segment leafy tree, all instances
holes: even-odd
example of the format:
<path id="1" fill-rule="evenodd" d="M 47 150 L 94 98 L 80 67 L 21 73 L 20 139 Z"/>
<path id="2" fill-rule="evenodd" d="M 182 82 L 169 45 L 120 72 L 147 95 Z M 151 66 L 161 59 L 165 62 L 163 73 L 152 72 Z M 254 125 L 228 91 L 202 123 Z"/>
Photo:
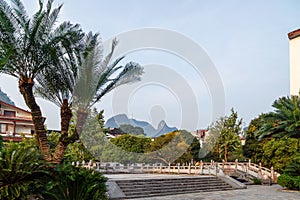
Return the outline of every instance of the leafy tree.
<path id="1" fill-rule="evenodd" d="M 178 158 L 175 162 L 176 163 L 190 163 L 192 159 L 195 163 L 196 162 L 200 160 L 199 158 L 200 144 L 197 138 L 194 138 L 192 143 L 191 144 L 185 152 L 185 153 Z"/>
<path id="2" fill-rule="evenodd" d="M 50 149 L 47 137 L 47 132 L 44 125 L 45 120 L 42 115 L 40 107 L 37 102 L 33 92 L 33 88 L 35 84 L 35 79 L 42 70 L 52 66 L 60 66 L 63 62 L 74 63 L 76 59 L 72 53 L 76 51 L 78 42 L 82 39 L 82 34 L 78 25 L 74 25 L 69 22 L 64 22 L 58 26 L 56 23 L 62 4 L 56 8 L 52 9 L 53 0 L 48 1 L 44 10 L 42 0 L 39 1 L 39 9 L 30 19 L 24 7 L 20 0 L 11 0 L 14 6 L 9 6 L 4 0 L 0 0 L 0 72 L 10 75 L 17 78 L 19 82 L 19 89 L 24 99 L 26 104 L 31 111 L 33 121 L 38 144 L 42 154 L 47 161 L 51 161 Z"/>
<path id="3" fill-rule="evenodd" d="M 299 153 L 299 151 L 297 147 L 298 143 L 298 140 L 294 138 L 277 139 L 277 140 L 274 138 L 269 141 L 266 142 L 263 146 L 263 155 L 262 164 L 269 167 L 273 166 L 275 170 L 281 173 L 288 165 L 292 163 L 293 157 L 295 154 Z"/>
<path id="4" fill-rule="evenodd" d="M 105 143 L 107 142 L 106 133 L 108 133 L 108 129 L 104 128 L 104 123 L 103 110 L 99 112 L 95 109 L 94 109 L 88 117 L 84 126 L 84 128 L 80 136 L 80 140 L 82 145 L 84 145 L 89 152 L 97 159 L 100 159 L 102 152 L 105 148 Z"/>
<path id="5" fill-rule="evenodd" d="M 238 158 L 242 159 L 242 150 L 241 143 L 239 135 L 241 132 L 242 119 L 238 119 L 237 111 L 236 113 L 232 108 L 231 110 L 231 114 L 228 116 L 223 117 L 219 120 L 214 123 L 209 129 L 209 134 L 208 134 L 206 144 L 208 149 L 214 152 L 214 154 L 218 155 L 219 159 L 224 159 L 226 162 L 230 160 L 234 160 Z"/>
<path id="6" fill-rule="evenodd" d="M 125 134 L 121 136 L 116 138 L 112 138 L 111 141 L 112 143 L 126 151 L 138 153 L 145 153 L 145 149 L 147 149 L 150 144 L 151 140 L 150 138 L 141 137 L 137 137 L 129 134 Z"/>
<path id="7" fill-rule="evenodd" d="M 284 173 L 289 175 L 292 176 L 300 176 L 300 154 L 299 152 L 295 154 L 292 157 L 292 159 L 289 165 L 284 169 Z"/>
<path id="8" fill-rule="evenodd" d="M 243 147 L 243 155 L 247 158 L 251 159 L 251 161 L 255 163 L 259 163 L 262 161 L 263 153 L 263 145 L 269 140 L 265 139 L 259 141 L 257 136 L 256 133 L 264 124 L 265 122 L 265 118 L 266 114 L 261 114 L 256 118 L 252 120 L 251 121 L 246 132 L 246 142 L 244 146 Z"/>
<path id="9" fill-rule="evenodd" d="M 149 158 L 153 159 L 157 161 L 161 161 L 168 165 L 174 162 L 184 154 L 189 147 L 192 142 L 193 142 L 194 138 L 189 132 L 182 130 L 178 131 L 171 132 L 154 139 L 154 141 L 150 143 L 149 149 L 147 150 Z"/>
<path id="10" fill-rule="evenodd" d="M 83 144 L 79 139 L 78 141 L 73 143 L 69 144 L 64 154 L 63 161 L 69 163 L 79 161 L 84 161 L 95 160 L 94 156 L 91 153 Z M 59 140 L 61 134 L 56 132 L 52 132 L 48 137 L 50 145 L 50 148 L 52 145 L 53 149 L 52 147 L 51 149 L 53 153 L 55 151 L 55 147 L 57 143 Z"/>
<path id="11" fill-rule="evenodd" d="M 120 124 L 120 129 L 125 133 L 137 135 L 145 135 L 144 130 L 140 127 L 136 127 L 129 124 L 122 124 L 121 126 Z"/>
<path id="12" fill-rule="evenodd" d="M 284 187 L 286 187 L 290 189 L 295 189 L 300 190 L 300 153 L 298 153 L 293 156 L 292 155 L 292 160 L 289 165 L 285 168 L 283 172 L 278 179 L 278 184 L 279 184 Z"/>

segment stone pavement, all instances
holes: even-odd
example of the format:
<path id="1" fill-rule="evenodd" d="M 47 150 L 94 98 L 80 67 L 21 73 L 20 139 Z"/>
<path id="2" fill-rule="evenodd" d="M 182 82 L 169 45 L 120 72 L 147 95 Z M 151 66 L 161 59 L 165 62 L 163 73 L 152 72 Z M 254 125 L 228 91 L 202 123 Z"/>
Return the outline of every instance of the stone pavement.
<path id="1" fill-rule="evenodd" d="M 181 194 L 169 196 L 160 196 L 148 198 L 136 198 L 131 200 L 300 200 L 300 192 L 287 191 L 283 191 L 279 185 L 266 186 L 254 185 L 248 185 L 246 189 L 232 190 L 228 191 L 206 192 L 199 193 Z M 187 177 L 187 175 L 176 175 L 154 174 L 106 174 L 105 176 L 112 180 L 132 179 L 136 179 L 161 178 L 166 177 L 170 178 Z"/>
<path id="2" fill-rule="evenodd" d="M 249 185 L 247 189 L 234 190 L 228 191 L 208 192 L 196 193 L 184 194 L 168 196 L 162 196 L 147 198 L 137 198 L 133 200 L 300 200 L 300 192 L 294 192 L 282 191 L 282 188 L 278 185 L 267 186 L 253 185 Z"/>

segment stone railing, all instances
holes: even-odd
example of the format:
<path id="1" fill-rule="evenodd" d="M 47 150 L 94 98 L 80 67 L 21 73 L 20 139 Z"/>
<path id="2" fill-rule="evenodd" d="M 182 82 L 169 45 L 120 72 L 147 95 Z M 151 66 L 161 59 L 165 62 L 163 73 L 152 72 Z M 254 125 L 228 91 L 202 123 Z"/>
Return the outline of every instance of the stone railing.
<path id="1" fill-rule="evenodd" d="M 278 178 L 280 174 L 276 173 L 273 168 L 269 169 L 253 163 L 249 162 L 238 162 L 237 160 L 234 162 L 213 162 L 215 161 L 208 162 L 204 162 L 200 161 L 195 165 L 188 164 L 184 165 L 176 164 L 178 165 L 164 165 L 160 163 L 152 164 L 124 164 L 109 162 L 96 162 L 88 161 L 90 162 L 81 161 L 74 162 L 71 164 L 80 167 L 84 167 L 89 169 L 93 169 L 100 172 L 105 173 L 159 173 L 182 174 L 189 174 L 212 175 L 222 175 L 229 171 L 236 172 L 238 171 L 245 174 L 248 174 L 261 180 L 266 179 L 276 183 Z"/>

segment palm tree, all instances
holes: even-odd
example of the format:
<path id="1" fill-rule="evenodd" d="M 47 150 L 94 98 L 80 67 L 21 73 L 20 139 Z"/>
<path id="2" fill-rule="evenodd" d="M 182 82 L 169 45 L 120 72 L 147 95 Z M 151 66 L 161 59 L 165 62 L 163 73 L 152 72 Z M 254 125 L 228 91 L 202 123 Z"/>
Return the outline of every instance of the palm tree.
<path id="1" fill-rule="evenodd" d="M 74 25 L 68 22 L 64 22 L 56 27 L 57 18 L 62 6 L 61 4 L 56 8 L 52 9 L 53 0 L 48 0 L 45 10 L 43 7 L 43 2 L 39 0 L 39 9 L 30 19 L 25 9 L 20 0 L 10 0 L 14 4 L 10 7 L 4 0 L 0 0 L 0 72 L 5 73 L 17 78 L 19 82 L 19 89 L 24 99 L 32 114 L 32 119 L 34 124 L 35 132 L 40 150 L 46 160 L 50 162 L 51 158 L 49 145 L 44 124 L 45 119 L 42 115 L 40 107 L 37 103 L 33 92 L 33 88 L 35 84 L 35 79 L 41 71 L 51 66 L 57 66 L 64 62 L 69 62 L 73 68 L 77 60 L 74 54 L 76 50 L 78 41 L 83 37 L 78 25 Z"/>
<path id="2" fill-rule="evenodd" d="M 116 87 L 130 82 L 139 81 L 144 69 L 139 65 L 132 62 L 128 63 L 124 66 L 118 64 L 124 57 L 119 58 L 110 64 L 114 50 L 117 44 L 116 40 L 113 41 L 111 51 L 103 60 L 102 50 L 103 48 L 99 38 L 99 34 L 92 34 L 90 31 L 83 39 L 81 45 L 81 49 L 78 53 L 79 60 L 77 68 L 73 69 L 69 67 L 63 66 L 70 64 L 64 61 L 64 65 L 59 68 L 53 65 L 53 69 L 45 68 L 37 78 L 39 84 L 35 88 L 38 94 L 42 97 L 54 103 L 61 108 L 61 136 L 52 159 L 56 163 L 60 162 L 66 149 L 69 144 L 74 142 L 79 139 L 79 135 L 82 131 L 84 125 L 91 107 L 96 103 L 100 101 L 102 97 Z M 69 126 L 72 116 L 73 116 L 71 108 L 75 109 L 77 120 L 75 133 L 69 133 Z M 58 81 L 53 81 L 54 79 Z"/>
<path id="3" fill-rule="evenodd" d="M 290 97 L 283 97 L 275 100 L 272 106 L 276 109 L 275 110 L 265 115 L 262 119 L 264 124 L 256 133 L 256 134 L 260 140 L 264 138 L 272 137 L 277 138 L 288 138 L 288 137 L 300 139 L 300 96 L 292 96 Z"/>
<path id="4" fill-rule="evenodd" d="M 121 85 L 134 82 L 140 80 L 143 73 L 143 68 L 139 64 L 132 62 L 127 63 L 125 66 L 119 65 L 118 66 L 119 62 L 125 57 L 120 57 L 115 60 L 111 63 L 111 61 L 115 48 L 117 45 L 117 40 L 113 39 L 111 51 L 103 60 L 101 55 L 102 46 L 99 42 L 98 38 L 89 33 L 86 40 L 90 40 L 92 37 L 92 43 L 96 43 L 94 47 L 83 59 L 82 65 L 77 69 L 79 69 L 78 73 L 79 75 L 76 82 L 74 90 L 74 102 L 73 100 L 74 106 L 77 110 L 77 122 L 76 127 L 78 132 L 81 134 L 84 123 L 85 122 L 91 107 L 96 103 L 100 101 L 102 97 L 111 91 L 115 88 Z"/>

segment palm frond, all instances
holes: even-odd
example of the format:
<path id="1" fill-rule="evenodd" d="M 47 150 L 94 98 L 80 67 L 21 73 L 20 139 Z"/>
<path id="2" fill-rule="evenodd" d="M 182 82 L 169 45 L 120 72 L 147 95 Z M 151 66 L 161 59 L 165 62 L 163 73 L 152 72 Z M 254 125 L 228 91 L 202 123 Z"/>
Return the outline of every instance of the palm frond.
<path id="1" fill-rule="evenodd" d="M 22 27 L 26 27 L 25 26 L 27 23 L 29 19 L 28 15 L 23 4 L 20 0 L 11 0 L 12 4 L 13 2 L 13 7 L 15 15 L 14 15 L 16 19 Z"/>
<path id="2" fill-rule="evenodd" d="M 92 104 L 92 105 L 96 103 L 106 94 L 115 88 L 119 86 L 124 84 L 131 83 L 138 81 L 140 81 L 141 78 L 140 78 L 143 73 L 143 69 L 139 64 L 132 62 L 130 62 L 126 64 L 122 71 L 118 74 L 116 78 L 112 79 L 108 85 L 104 86 L 104 88 L 102 88 L 102 90 L 99 89 L 95 96 L 94 101 Z"/>

